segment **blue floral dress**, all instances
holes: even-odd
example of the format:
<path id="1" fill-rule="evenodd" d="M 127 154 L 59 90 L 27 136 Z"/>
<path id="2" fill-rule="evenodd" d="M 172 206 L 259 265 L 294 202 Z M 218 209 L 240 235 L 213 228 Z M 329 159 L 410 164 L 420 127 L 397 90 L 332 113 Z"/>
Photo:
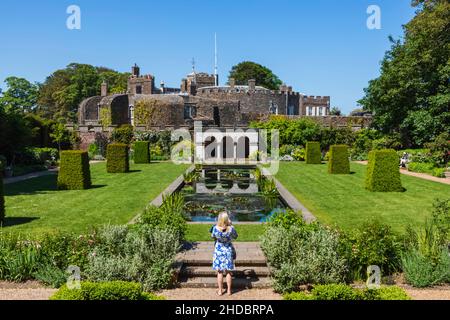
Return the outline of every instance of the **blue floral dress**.
<path id="1" fill-rule="evenodd" d="M 229 271 L 234 270 L 233 251 L 234 249 L 232 244 L 232 240 L 237 238 L 238 235 L 234 227 L 230 227 L 230 230 L 227 232 L 223 232 L 219 230 L 215 225 L 212 231 L 212 236 L 216 241 L 214 254 L 213 259 L 213 269 L 217 271 Z"/>

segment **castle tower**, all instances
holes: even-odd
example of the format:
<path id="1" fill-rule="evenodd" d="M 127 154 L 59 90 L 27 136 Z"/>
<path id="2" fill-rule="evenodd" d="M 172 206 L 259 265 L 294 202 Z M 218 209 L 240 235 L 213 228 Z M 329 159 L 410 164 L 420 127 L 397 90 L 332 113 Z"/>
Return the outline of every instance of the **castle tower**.
<path id="1" fill-rule="evenodd" d="M 101 85 L 101 96 L 104 97 L 108 95 L 108 85 L 104 80 Z"/>

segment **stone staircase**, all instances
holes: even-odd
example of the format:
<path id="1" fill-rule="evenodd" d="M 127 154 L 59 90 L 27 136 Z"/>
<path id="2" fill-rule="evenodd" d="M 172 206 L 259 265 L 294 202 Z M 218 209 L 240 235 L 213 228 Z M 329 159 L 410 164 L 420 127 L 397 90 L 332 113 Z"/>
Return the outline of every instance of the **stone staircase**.
<path id="1" fill-rule="evenodd" d="M 181 253 L 177 256 L 178 276 L 178 286 L 182 288 L 217 288 L 216 273 L 212 268 L 212 261 L 214 246 L 214 242 L 199 242 L 190 245 Z M 235 263 L 236 270 L 233 273 L 233 288 L 240 289 L 261 288 L 271 288 L 270 276 L 270 272 L 264 256 L 258 243 L 250 243 L 234 242 L 237 254 L 237 259 Z M 226 286 L 224 278 L 224 288 Z"/>

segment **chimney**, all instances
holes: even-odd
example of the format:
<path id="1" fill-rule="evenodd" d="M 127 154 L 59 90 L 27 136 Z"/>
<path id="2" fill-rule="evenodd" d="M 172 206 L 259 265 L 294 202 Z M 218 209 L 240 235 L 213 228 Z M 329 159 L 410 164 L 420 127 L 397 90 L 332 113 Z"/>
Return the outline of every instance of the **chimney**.
<path id="1" fill-rule="evenodd" d="M 108 85 L 104 80 L 101 85 L 101 96 L 104 97 L 108 95 Z"/>
<path id="2" fill-rule="evenodd" d="M 236 88 L 235 87 L 236 82 L 234 78 L 230 78 L 229 80 L 229 84 L 231 88 L 232 89 Z"/>
<path id="3" fill-rule="evenodd" d="M 141 76 L 140 75 L 140 69 L 137 65 L 136 62 L 135 64 L 132 68 L 132 76 L 137 77 Z"/>
<path id="4" fill-rule="evenodd" d="M 292 93 L 293 89 L 293 87 L 292 86 L 288 86 L 288 90 L 287 88 L 288 93 Z"/>
<path id="5" fill-rule="evenodd" d="M 161 93 L 165 93 L 165 85 L 164 81 L 161 81 L 160 84 Z"/>
<path id="6" fill-rule="evenodd" d="M 282 93 L 286 92 L 287 91 L 287 87 L 286 84 L 282 84 L 279 89 Z"/>
<path id="7" fill-rule="evenodd" d="M 255 79 L 252 79 L 248 80 L 248 83 L 249 91 L 255 91 L 256 85 L 256 81 Z"/>

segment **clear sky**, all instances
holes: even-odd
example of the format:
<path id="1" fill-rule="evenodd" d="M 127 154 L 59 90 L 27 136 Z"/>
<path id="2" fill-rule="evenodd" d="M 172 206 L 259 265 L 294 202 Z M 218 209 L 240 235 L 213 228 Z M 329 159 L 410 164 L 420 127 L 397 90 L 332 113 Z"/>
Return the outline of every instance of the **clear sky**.
<path id="1" fill-rule="evenodd" d="M 195 58 L 197 71 L 213 72 L 214 60 L 214 32 L 218 35 L 219 69 L 222 84 L 226 81 L 229 71 L 233 65 L 245 60 L 255 61 L 270 68 L 285 82 L 296 90 L 309 95 L 331 95 L 332 106 L 339 106 L 346 114 L 356 107 L 356 101 L 361 98 L 369 80 L 379 75 L 379 63 L 389 46 L 388 35 L 399 37 L 402 33 L 402 26 L 414 16 L 414 9 L 410 7 L 410 0 L 241 0 L 173 0 L 169 1 L 137 0 L 120 1 L 116 0 L 23 0 L 19 1 L 2 1 L 0 12 L 0 82 L 9 76 L 24 77 L 31 81 L 41 82 L 54 71 L 72 62 L 85 63 L 112 68 L 122 72 L 129 71 L 132 64 L 137 63 L 141 68 L 141 73 L 155 74 L 157 85 L 163 79 L 167 86 L 178 87 L 182 78 L 191 71 L 191 59 Z M 73 4 L 81 8 L 81 30 L 70 30 L 66 27 L 67 7 Z M 368 5 L 374 5 L 381 7 L 381 30 L 369 30 L 366 26 Z"/>

